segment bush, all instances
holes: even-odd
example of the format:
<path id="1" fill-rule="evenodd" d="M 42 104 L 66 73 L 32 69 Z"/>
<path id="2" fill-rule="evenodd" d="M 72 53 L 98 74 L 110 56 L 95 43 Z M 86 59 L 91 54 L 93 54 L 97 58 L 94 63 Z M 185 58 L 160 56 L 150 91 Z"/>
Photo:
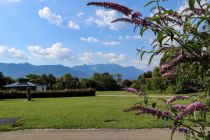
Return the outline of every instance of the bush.
<path id="1" fill-rule="evenodd" d="M 95 96 L 95 90 L 93 89 L 74 89 L 70 90 L 64 90 L 54 91 L 38 92 L 33 92 L 32 90 L 31 95 L 31 97 L 34 98 L 46 98 L 63 97 L 74 97 L 91 96 Z M 27 92 L 25 91 L 16 91 L 12 90 L 14 91 L 0 91 L 0 99 L 9 99 L 22 98 L 26 98 Z"/>

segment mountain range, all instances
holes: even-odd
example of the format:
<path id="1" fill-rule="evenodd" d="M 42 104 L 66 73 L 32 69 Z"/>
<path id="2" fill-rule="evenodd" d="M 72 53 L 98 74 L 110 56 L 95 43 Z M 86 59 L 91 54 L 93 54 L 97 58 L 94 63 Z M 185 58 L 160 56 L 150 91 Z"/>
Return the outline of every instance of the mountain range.
<path id="1" fill-rule="evenodd" d="M 33 65 L 29 63 L 21 63 L 17 64 L 11 63 L 0 63 L 0 71 L 3 72 L 4 75 L 16 78 L 22 77 L 28 74 L 39 74 L 39 75 L 43 74 L 47 74 L 51 73 L 57 77 L 60 77 L 67 73 L 80 78 L 90 78 L 95 72 L 102 73 L 109 72 L 107 73 L 114 74 L 121 74 L 124 80 L 125 79 L 137 79 L 138 76 L 144 72 L 145 71 L 143 71 L 132 66 L 125 67 L 115 64 L 104 64 L 86 65 L 82 65 L 71 67 L 69 67 L 61 65 Z"/>

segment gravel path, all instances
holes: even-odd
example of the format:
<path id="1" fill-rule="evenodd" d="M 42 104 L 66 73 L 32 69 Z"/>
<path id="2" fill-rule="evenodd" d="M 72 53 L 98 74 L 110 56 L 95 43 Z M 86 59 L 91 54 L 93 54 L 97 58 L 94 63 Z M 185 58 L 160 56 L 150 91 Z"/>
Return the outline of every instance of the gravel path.
<path id="1" fill-rule="evenodd" d="M 34 130 L 30 130 L 5 132 L 1 132 L 0 135 L 0 139 L 3 140 L 170 140 L 170 135 L 171 131 L 168 129 L 133 129 L 129 130 L 123 129 L 95 129 L 79 130 L 69 129 L 71 130 L 62 129 L 56 130 L 58 129 L 36 129 Z M 182 134 L 176 133 L 174 137 L 174 140 L 184 140 L 184 136 Z"/>

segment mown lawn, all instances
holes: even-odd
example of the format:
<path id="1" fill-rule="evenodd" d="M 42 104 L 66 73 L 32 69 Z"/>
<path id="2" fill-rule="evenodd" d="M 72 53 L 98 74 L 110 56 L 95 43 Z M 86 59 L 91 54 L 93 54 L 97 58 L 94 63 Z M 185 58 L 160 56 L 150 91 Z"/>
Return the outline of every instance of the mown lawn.
<path id="1" fill-rule="evenodd" d="M 0 106 L 1 110 L 0 114 L 0 118 L 21 117 L 23 118 L 15 125 L 0 126 L 0 130 L 28 129 L 37 128 L 64 128 L 68 129 L 75 128 L 79 128 L 83 129 L 88 128 L 152 128 L 167 127 L 171 125 L 171 123 L 160 120 L 154 117 L 145 115 L 141 116 L 135 116 L 133 112 L 128 113 L 124 113 L 123 110 L 130 107 L 140 100 L 140 98 L 133 97 L 99 97 L 81 97 L 59 98 L 51 98 L 35 99 L 31 102 L 27 102 L 26 100 L 22 99 L 4 100 L 0 100 Z"/>
<path id="2" fill-rule="evenodd" d="M 134 94 L 126 92 L 127 91 L 98 91 L 97 90 L 96 95 L 134 95 Z"/>

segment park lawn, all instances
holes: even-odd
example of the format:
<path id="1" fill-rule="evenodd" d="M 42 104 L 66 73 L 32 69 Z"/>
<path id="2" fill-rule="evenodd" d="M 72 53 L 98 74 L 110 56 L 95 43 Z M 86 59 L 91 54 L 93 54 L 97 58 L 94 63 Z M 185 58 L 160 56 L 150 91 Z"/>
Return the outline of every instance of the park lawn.
<path id="1" fill-rule="evenodd" d="M 168 127 L 170 124 L 170 122 L 165 122 L 156 118 L 149 116 L 135 116 L 133 112 L 128 113 L 124 113 L 123 110 L 128 108 L 140 100 L 139 98 L 131 97 L 121 98 L 123 97 L 72 97 L 70 98 L 51 98 L 35 99 L 34 98 L 32 102 L 28 102 L 23 99 L 4 100 L 0 100 L 0 107 L 1 109 L 0 118 L 21 117 L 23 118 L 14 126 L 0 126 L 0 130 L 10 130 L 18 128 L 19 129 L 47 128 L 79 128 L 83 129 L 88 128 L 149 128 Z"/>
<path id="2" fill-rule="evenodd" d="M 125 91 L 96 91 L 96 95 L 132 95 L 130 96 L 135 95 L 134 93 L 130 93 Z"/>
<path id="3" fill-rule="evenodd" d="M 150 116 L 146 115 L 138 116 L 134 116 L 135 112 L 124 113 L 123 110 L 133 106 L 133 105 L 142 99 L 132 96 L 133 97 L 103 97 L 97 96 L 95 97 L 81 97 L 59 98 L 49 98 L 35 99 L 34 98 L 32 102 L 28 102 L 24 99 L 0 100 L 0 107 L 1 109 L 0 118 L 23 117 L 17 124 L 13 125 L 0 126 L 0 131 L 8 130 L 25 129 L 38 129 L 47 128 L 68 129 L 81 128 L 79 129 L 96 128 L 118 128 L 127 129 L 150 128 L 156 128 L 169 127 L 172 123 L 169 121 L 164 121 L 155 117 Z M 182 101 L 182 103 L 187 104 L 188 101 Z"/>

